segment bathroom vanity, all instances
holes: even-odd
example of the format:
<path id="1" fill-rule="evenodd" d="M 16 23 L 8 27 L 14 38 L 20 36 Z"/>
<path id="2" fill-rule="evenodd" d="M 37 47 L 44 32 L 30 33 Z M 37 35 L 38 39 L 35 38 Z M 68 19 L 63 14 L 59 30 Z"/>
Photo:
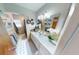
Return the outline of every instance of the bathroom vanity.
<path id="1" fill-rule="evenodd" d="M 54 54 L 56 47 L 56 43 L 55 42 L 51 43 L 48 38 L 49 37 L 47 37 L 42 34 L 38 32 L 31 32 L 31 38 L 33 41 L 38 51 L 38 54 L 41 55 L 50 55 L 48 54 L 53 55 Z"/>

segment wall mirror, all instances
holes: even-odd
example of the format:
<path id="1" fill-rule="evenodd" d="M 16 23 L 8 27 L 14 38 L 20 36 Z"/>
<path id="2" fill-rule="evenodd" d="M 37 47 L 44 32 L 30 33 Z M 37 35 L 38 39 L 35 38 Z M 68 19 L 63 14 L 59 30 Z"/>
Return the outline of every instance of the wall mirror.
<path id="1" fill-rule="evenodd" d="M 58 23 L 59 20 L 60 22 L 60 18 L 61 14 L 59 13 L 57 14 L 52 15 L 48 18 L 45 18 L 44 21 L 44 25 L 45 23 L 44 28 L 45 26 L 45 31 L 50 31 L 48 29 L 56 30 Z"/>
<path id="2" fill-rule="evenodd" d="M 59 23 L 62 21 L 61 17 L 62 17 L 61 13 L 58 13 L 53 15 L 52 14 L 49 18 L 45 18 L 44 21 L 44 25 L 45 29 L 44 27 L 46 34 L 45 35 L 49 37 L 47 38 L 51 38 L 52 41 L 54 39 L 56 41 L 57 41 L 59 36 L 60 30 L 61 28 L 62 30 L 62 25 L 64 25 Z M 63 23 L 64 23 L 64 22 L 63 21 Z"/>

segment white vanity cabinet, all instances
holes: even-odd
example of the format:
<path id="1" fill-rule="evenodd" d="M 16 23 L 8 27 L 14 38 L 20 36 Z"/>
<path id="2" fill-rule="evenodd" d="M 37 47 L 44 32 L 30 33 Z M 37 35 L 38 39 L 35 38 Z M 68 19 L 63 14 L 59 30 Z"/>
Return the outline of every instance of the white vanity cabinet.
<path id="1" fill-rule="evenodd" d="M 31 32 L 31 38 L 35 45 L 38 50 L 38 54 L 41 55 L 50 55 L 54 54 L 54 53 L 56 46 L 49 42 L 49 40 L 45 37 L 41 35 L 37 32 Z"/>

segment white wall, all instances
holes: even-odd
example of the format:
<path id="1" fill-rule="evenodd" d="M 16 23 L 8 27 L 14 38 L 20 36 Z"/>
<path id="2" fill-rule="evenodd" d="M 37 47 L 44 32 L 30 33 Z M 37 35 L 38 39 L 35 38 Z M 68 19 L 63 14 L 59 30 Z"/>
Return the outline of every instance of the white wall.
<path id="1" fill-rule="evenodd" d="M 56 28 L 56 31 L 57 29 L 59 33 L 64 23 L 66 17 L 69 10 L 70 4 L 62 3 L 58 4 L 52 3 L 50 3 L 43 6 L 43 7 L 38 10 L 36 16 L 43 14 L 47 11 L 52 13 L 52 15 L 59 13 L 61 14 L 58 24 Z"/>
<path id="2" fill-rule="evenodd" d="M 24 15 L 30 18 L 31 20 L 31 18 L 35 19 L 35 12 L 33 12 L 33 11 L 26 8 L 25 8 L 13 3 L 4 3 L 4 8 L 5 6 L 6 11 L 12 12 L 16 12 Z"/>

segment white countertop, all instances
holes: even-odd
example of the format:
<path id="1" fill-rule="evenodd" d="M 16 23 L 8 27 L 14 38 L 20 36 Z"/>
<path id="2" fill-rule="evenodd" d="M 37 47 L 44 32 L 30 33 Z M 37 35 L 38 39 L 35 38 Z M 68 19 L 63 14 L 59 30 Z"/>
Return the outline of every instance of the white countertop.
<path id="1" fill-rule="evenodd" d="M 50 54 L 54 54 L 56 47 L 56 46 L 49 41 L 48 37 L 45 36 L 41 34 L 41 36 L 39 32 L 31 32 L 32 35 L 36 37 L 39 42 L 48 50 Z"/>

